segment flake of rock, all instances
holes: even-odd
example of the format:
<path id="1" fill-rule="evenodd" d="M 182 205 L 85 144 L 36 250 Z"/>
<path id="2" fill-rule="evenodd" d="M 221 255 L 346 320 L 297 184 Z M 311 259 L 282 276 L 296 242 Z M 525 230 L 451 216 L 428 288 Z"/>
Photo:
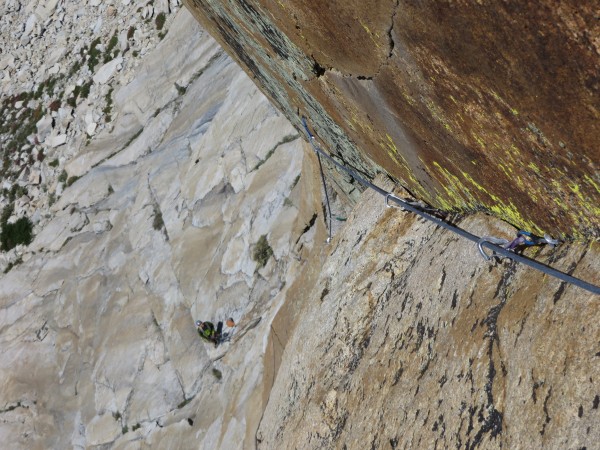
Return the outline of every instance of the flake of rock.
<path id="1" fill-rule="evenodd" d="M 41 171 L 36 170 L 32 170 L 28 178 L 28 183 L 32 185 L 39 185 L 41 182 Z"/>
<path id="2" fill-rule="evenodd" d="M 37 21 L 37 18 L 35 14 L 31 14 L 26 21 L 23 33 L 23 36 L 29 36 L 34 29 Z"/>
<path id="3" fill-rule="evenodd" d="M 0 70 L 3 70 L 7 68 L 14 68 L 15 59 L 13 55 L 9 54 L 0 59 Z"/>
<path id="4" fill-rule="evenodd" d="M 30 76 L 30 72 L 24 69 L 23 69 L 17 72 L 17 80 L 21 83 L 26 83 Z"/>
<path id="5" fill-rule="evenodd" d="M 55 48 L 49 55 L 46 60 L 46 64 L 51 66 L 55 64 L 65 55 L 67 51 L 66 47 L 62 46 Z"/>
<path id="6" fill-rule="evenodd" d="M 104 84 L 108 82 L 112 78 L 124 60 L 121 56 L 110 61 L 102 66 L 96 73 L 93 77 L 94 83 L 99 84 Z"/>
<path id="7" fill-rule="evenodd" d="M 118 37 L 119 43 L 119 47 L 122 53 L 129 49 L 129 42 L 127 38 L 127 36 L 128 31 L 124 30 L 119 33 Z"/>
<path id="8" fill-rule="evenodd" d="M 16 102 L 15 102 L 14 106 L 17 110 L 22 108 L 24 102 L 22 101 L 18 101 Z"/>
<path id="9" fill-rule="evenodd" d="M 93 223 L 92 227 L 95 234 L 99 234 L 103 233 L 112 229 L 112 225 L 109 219 L 103 219 Z"/>
<path id="10" fill-rule="evenodd" d="M 65 144 L 67 139 L 67 135 L 65 134 L 59 134 L 61 135 L 53 136 L 49 136 L 51 137 L 46 138 L 45 142 L 49 147 L 54 148 Z"/>
<path id="11" fill-rule="evenodd" d="M 36 123 L 37 132 L 37 136 L 40 143 L 44 142 L 45 140 L 52 130 L 52 125 L 53 121 L 51 116 L 46 115 Z"/>
<path id="12" fill-rule="evenodd" d="M 151 4 L 147 4 L 142 10 L 142 18 L 145 19 L 149 19 L 153 17 L 154 13 L 154 8 Z"/>
<path id="13" fill-rule="evenodd" d="M 94 135 L 96 131 L 97 125 L 95 122 L 92 122 L 88 124 L 86 128 L 86 132 L 88 136 L 92 136 Z"/>
<path id="14" fill-rule="evenodd" d="M 103 415 L 94 417 L 90 423 L 86 426 L 85 431 L 88 445 L 92 446 L 96 446 L 108 443 L 113 441 L 122 433 L 120 425 L 120 422 L 116 421 L 112 415 L 108 412 Z"/>
<path id="15" fill-rule="evenodd" d="M 103 24 L 103 20 L 101 16 L 99 16 L 93 28 L 93 32 L 91 33 L 94 35 L 99 35 Z"/>
<path id="16" fill-rule="evenodd" d="M 89 4 L 94 7 L 97 7 L 101 5 L 102 4 L 102 0 L 90 0 L 90 2 Z"/>
<path id="17" fill-rule="evenodd" d="M 157 0 L 155 4 L 155 11 L 158 13 L 163 13 L 168 14 L 170 11 L 169 4 L 169 0 Z"/>
<path id="18" fill-rule="evenodd" d="M 86 126 L 94 122 L 94 117 L 93 110 L 89 109 L 85 112 L 84 121 L 86 125 Z"/>
<path id="19" fill-rule="evenodd" d="M 69 107 L 65 107 L 67 108 L 60 108 L 57 112 L 58 125 L 62 128 L 65 128 L 73 119 L 73 114 L 72 116 L 73 109 Z"/>
<path id="20" fill-rule="evenodd" d="M 36 209 L 33 214 L 30 218 L 31 222 L 35 225 L 36 225 L 40 222 L 42 218 L 42 214 L 40 210 L 41 209 Z"/>

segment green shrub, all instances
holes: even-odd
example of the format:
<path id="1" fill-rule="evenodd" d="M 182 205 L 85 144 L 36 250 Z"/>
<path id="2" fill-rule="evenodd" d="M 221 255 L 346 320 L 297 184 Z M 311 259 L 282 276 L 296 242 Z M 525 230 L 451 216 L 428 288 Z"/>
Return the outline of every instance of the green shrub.
<path id="1" fill-rule="evenodd" d="M 136 431 L 137 429 L 141 428 L 141 426 L 138 422 L 137 424 L 132 426 L 132 431 Z"/>
<path id="2" fill-rule="evenodd" d="M 20 256 L 19 258 L 14 261 L 15 262 L 10 262 L 4 270 L 3 272 L 6 274 L 6 273 L 10 272 L 10 270 L 16 266 L 22 263 L 22 259 Z"/>
<path id="3" fill-rule="evenodd" d="M 164 27 L 166 20 L 166 16 L 164 12 L 162 12 L 158 14 L 155 19 L 155 24 L 158 31 L 162 30 L 163 26 Z"/>
<path id="4" fill-rule="evenodd" d="M 184 399 L 181 403 L 177 405 L 177 408 L 180 409 L 182 408 L 191 402 L 192 399 L 191 398 L 189 399 Z"/>
<path id="5" fill-rule="evenodd" d="M 136 29 L 134 26 L 130 26 L 127 33 L 127 38 L 128 40 L 133 38 L 135 33 Z"/>
<path id="6" fill-rule="evenodd" d="M 89 81 L 89 82 L 82 85 L 80 90 L 79 94 L 82 98 L 87 99 L 89 95 L 90 90 L 92 83 L 92 81 Z"/>
<path id="7" fill-rule="evenodd" d="M 112 103 L 112 96 L 113 88 L 111 87 L 105 97 L 106 105 L 103 109 L 103 113 L 105 114 L 105 120 L 107 123 L 111 121 Z"/>
<path id="8" fill-rule="evenodd" d="M 215 368 L 213 368 L 212 371 L 213 376 L 218 380 L 220 381 L 222 378 L 222 372 L 219 370 Z"/>
<path id="9" fill-rule="evenodd" d="M 68 187 L 69 186 L 70 186 L 77 181 L 80 177 L 78 176 L 72 176 L 68 178 L 66 183 Z"/>
<path id="10" fill-rule="evenodd" d="M 60 174 L 58 178 L 58 181 L 63 183 L 67 181 L 68 177 L 68 175 L 66 171 L 64 169 Z"/>
<path id="11" fill-rule="evenodd" d="M 164 227 L 164 223 L 161 211 L 158 207 L 155 207 L 154 212 L 153 227 L 156 231 L 160 230 Z"/>
<path id="12" fill-rule="evenodd" d="M 273 251 L 267 240 L 266 235 L 262 235 L 259 239 L 254 248 L 253 255 L 252 254 L 253 260 L 257 262 L 259 268 L 264 267 L 267 263 L 269 259 L 273 254 Z"/>
<path id="13" fill-rule="evenodd" d="M 185 86 L 181 86 L 176 83 L 174 85 L 179 95 L 182 95 L 186 93 L 187 89 Z"/>
<path id="14" fill-rule="evenodd" d="M 6 225 L 9 218 L 10 218 L 14 211 L 14 204 L 10 203 L 3 208 L 0 218 L 0 225 L 2 226 Z"/>
<path id="15" fill-rule="evenodd" d="M 45 83 L 43 82 L 41 82 L 38 87 L 34 95 L 34 98 L 37 99 L 41 98 L 42 95 L 45 87 Z"/>
<path id="16" fill-rule="evenodd" d="M 58 158 L 56 158 L 47 164 L 51 167 L 57 167 L 59 165 L 59 161 Z"/>
<path id="17" fill-rule="evenodd" d="M 81 67 L 81 61 L 77 60 L 71 67 L 69 73 L 69 78 L 73 77 L 80 69 Z"/>
<path id="18" fill-rule="evenodd" d="M 89 49 L 88 54 L 89 57 L 87 63 L 89 68 L 91 72 L 93 72 L 95 67 L 98 63 L 99 62 L 100 50 L 97 49 L 97 46 L 101 43 L 100 38 L 98 38 L 92 42 Z"/>
<path id="19" fill-rule="evenodd" d="M 107 50 L 106 48 L 106 53 L 109 53 L 117 46 L 118 42 L 118 38 L 116 34 L 114 34 L 111 38 L 108 45 Z"/>
<path id="20" fill-rule="evenodd" d="M 7 223 L 2 225 L 2 231 L 0 234 L 0 240 L 1 250 L 6 251 L 10 250 L 20 244 L 28 245 L 32 240 L 32 235 L 33 225 L 29 218 L 23 217 L 12 224 Z"/>
<path id="21" fill-rule="evenodd" d="M 48 95 L 52 96 L 54 93 L 54 91 L 57 79 L 52 77 L 50 77 L 45 83 L 46 91 L 48 94 Z"/>

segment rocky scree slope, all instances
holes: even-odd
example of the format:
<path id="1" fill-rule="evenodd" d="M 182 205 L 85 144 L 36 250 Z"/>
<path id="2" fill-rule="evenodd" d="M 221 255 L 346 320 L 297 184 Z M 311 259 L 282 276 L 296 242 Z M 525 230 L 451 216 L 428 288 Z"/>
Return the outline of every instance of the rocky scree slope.
<path id="1" fill-rule="evenodd" d="M 600 25 L 596 1 L 472 2 L 387 0 L 378 2 L 340 1 L 287 1 L 243 0 L 235 3 L 212 0 L 184 0 L 184 4 L 251 76 L 293 124 L 301 131 L 300 115 L 307 116 L 318 137 L 339 160 L 370 176 L 380 172 L 389 174 L 415 196 L 440 209 L 467 212 L 484 211 L 521 228 L 558 237 L 600 237 L 600 151 L 600 81 Z M 346 175 L 333 171 L 340 191 L 355 199 L 356 185 Z"/>
<path id="2" fill-rule="evenodd" d="M 0 153 L 2 158 L 0 204 L 7 216 L 2 218 L 5 225 L 26 217 L 35 227 L 34 234 L 42 228 L 52 214 L 51 208 L 64 189 L 87 171 L 91 165 L 72 167 L 68 164 L 82 152 L 99 148 L 97 141 L 108 135 L 121 137 L 121 145 L 105 141 L 99 146 L 116 152 L 145 124 L 145 120 L 126 120 L 127 109 L 115 107 L 116 93 L 121 87 L 130 83 L 143 59 L 165 36 L 179 6 L 179 0 L 148 2 L 127 0 L 102 2 L 96 0 L 72 2 L 62 0 L 40 1 L 5 0 L 0 7 Z M 183 81 L 174 79 L 170 89 L 176 93 L 176 83 Z M 10 254 L 7 263 L 13 263 L 19 258 Z M 156 99 L 157 108 L 163 105 L 160 99 Z"/>

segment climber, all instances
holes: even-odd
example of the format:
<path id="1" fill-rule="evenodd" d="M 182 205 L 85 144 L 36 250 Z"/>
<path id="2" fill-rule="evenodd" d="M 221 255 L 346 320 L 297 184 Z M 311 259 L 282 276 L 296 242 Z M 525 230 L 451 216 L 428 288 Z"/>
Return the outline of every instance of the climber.
<path id="1" fill-rule="evenodd" d="M 538 245 L 547 244 L 553 247 L 559 244 L 559 241 L 551 238 L 550 236 L 546 235 L 543 237 L 536 236 L 531 233 L 526 231 L 521 230 L 517 232 L 517 237 L 504 248 L 511 251 L 516 251 L 517 247 L 522 246 L 531 246 Z"/>
<path id="2" fill-rule="evenodd" d="M 201 338 L 203 338 L 205 341 L 213 343 L 216 347 L 219 343 L 221 337 L 221 333 L 223 322 L 218 322 L 216 330 L 213 323 L 208 321 L 204 322 L 197 320 L 196 323 L 197 330 Z"/>
<path id="3" fill-rule="evenodd" d="M 215 347 L 222 342 L 228 337 L 228 333 L 223 334 L 223 322 L 221 321 L 218 322 L 216 329 L 213 323 L 208 321 L 204 322 L 197 320 L 195 324 L 196 324 L 197 330 L 201 338 L 208 342 L 214 343 Z M 228 328 L 232 328 L 236 325 L 232 318 L 227 318 L 226 324 Z"/>

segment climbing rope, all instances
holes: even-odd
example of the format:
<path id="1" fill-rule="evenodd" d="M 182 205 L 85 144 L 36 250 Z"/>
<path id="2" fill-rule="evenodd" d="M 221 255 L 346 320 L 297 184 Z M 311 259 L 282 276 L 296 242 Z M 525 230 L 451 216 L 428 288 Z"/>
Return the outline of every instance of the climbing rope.
<path id="1" fill-rule="evenodd" d="M 324 192 L 325 192 L 326 205 L 328 214 L 328 234 L 327 243 L 331 242 L 332 236 L 332 216 L 327 188 L 325 177 L 322 165 L 321 156 L 317 151 L 317 156 L 319 165 L 321 178 Z"/>
<path id="2" fill-rule="evenodd" d="M 513 248 L 507 249 L 500 245 L 513 244 L 506 240 L 490 237 L 479 237 L 460 228 L 450 224 L 426 212 L 418 207 L 403 200 L 365 179 L 353 170 L 341 164 L 315 144 L 315 138 L 309 129 L 305 117 L 302 117 L 302 122 L 312 147 L 317 154 L 323 156 L 340 169 L 347 173 L 363 185 L 374 190 L 385 197 L 385 205 L 390 207 L 389 200 L 397 204 L 406 210 L 412 212 L 437 225 L 476 243 L 481 254 L 487 261 L 493 256 L 500 255 L 533 268 L 558 279 L 596 294 L 600 294 L 600 287 L 592 284 L 519 254 L 512 252 Z M 546 243 L 553 245 L 559 243 L 545 236 Z M 494 251 L 492 256 L 486 255 L 484 248 Z M 321 172 L 323 183 L 325 183 L 322 167 Z M 528 236 L 532 236 L 526 232 L 520 232 Z"/>

